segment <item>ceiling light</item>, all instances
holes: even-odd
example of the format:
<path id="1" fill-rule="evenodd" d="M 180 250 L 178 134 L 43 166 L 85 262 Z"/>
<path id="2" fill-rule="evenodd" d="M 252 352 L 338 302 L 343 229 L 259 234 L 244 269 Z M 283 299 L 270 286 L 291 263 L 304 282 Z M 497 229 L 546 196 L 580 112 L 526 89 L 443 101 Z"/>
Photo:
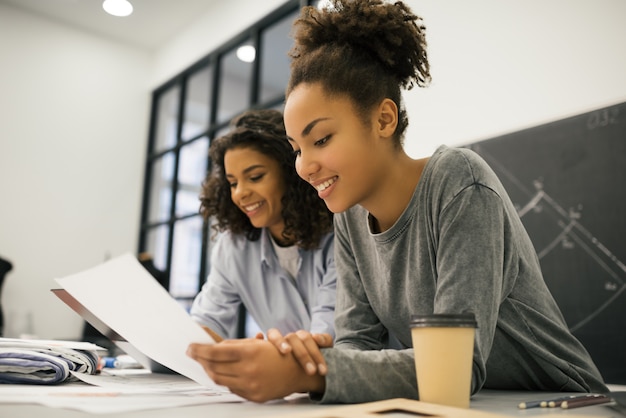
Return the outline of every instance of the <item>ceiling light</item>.
<path id="1" fill-rule="evenodd" d="M 236 54 L 239 59 L 244 62 L 249 63 L 253 62 L 255 60 L 255 56 L 256 52 L 254 47 L 251 45 L 243 45 L 237 49 L 237 53 Z"/>
<path id="2" fill-rule="evenodd" d="M 126 0 L 105 0 L 102 6 L 105 11 L 111 15 L 118 16 L 122 17 L 130 15 L 133 11 L 133 7 L 131 3 Z"/>

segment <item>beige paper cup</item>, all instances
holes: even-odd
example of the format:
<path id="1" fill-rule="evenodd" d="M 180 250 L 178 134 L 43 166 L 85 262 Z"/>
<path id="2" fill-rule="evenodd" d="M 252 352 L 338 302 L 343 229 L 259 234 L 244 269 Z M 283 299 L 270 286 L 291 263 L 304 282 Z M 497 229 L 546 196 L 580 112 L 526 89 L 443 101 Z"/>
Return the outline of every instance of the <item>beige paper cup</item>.
<path id="1" fill-rule="evenodd" d="M 411 319 L 412 340 L 414 351 L 418 391 L 420 401 L 462 408 L 469 408 L 471 389 L 471 383 L 475 330 L 477 324 L 473 313 L 455 314 L 414 315 Z"/>

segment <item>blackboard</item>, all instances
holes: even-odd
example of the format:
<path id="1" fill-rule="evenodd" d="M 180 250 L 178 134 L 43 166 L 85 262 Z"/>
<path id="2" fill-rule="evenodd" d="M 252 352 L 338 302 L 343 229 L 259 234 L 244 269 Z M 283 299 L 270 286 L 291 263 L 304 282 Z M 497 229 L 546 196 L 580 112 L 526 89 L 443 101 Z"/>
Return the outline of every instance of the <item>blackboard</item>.
<path id="1" fill-rule="evenodd" d="M 561 309 L 571 331 L 587 348 L 607 383 L 626 384 L 626 102 L 576 116 L 474 143 L 467 146 L 482 156 L 498 174 L 516 207 L 539 256 L 545 281 Z"/>

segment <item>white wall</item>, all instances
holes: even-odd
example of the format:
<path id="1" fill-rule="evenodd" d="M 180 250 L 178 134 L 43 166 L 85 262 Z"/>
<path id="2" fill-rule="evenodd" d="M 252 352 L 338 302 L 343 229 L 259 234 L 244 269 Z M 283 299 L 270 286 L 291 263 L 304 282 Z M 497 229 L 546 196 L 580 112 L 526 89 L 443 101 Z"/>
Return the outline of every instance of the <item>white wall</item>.
<path id="1" fill-rule="evenodd" d="M 439 144 L 460 145 L 560 119 L 609 105 L 626 101 L 626 24 L 626 3 L 622 0 L 507 0 L 407 0 L 408 4 L 415 13 L 423 17 L 426 27 L 432 78 L 431 86 L 425 89 L 415 88 L 405 95 L 410 122 L 405 145 L 408 153 L 414 157 L 430 155 Z"/>
<path id="2" fill-rule="evenodd" d="M 103 261 L 105 257 L 119 255 L 127 251 L 136 252 L 151 88 L 146 81 L 152 67 L 151 57 L 143 51 L 110 42 L 0 4 L 0 256 L 11 261 L 15 267 L 6 277 L 2 298 L 6 328 L 30 332 L 44 338 L 75 338 L 80 336 L 82 320 L 50 292 L 54 279 L 85 269 Z"/>
<path id="3" fill-rule="evenodd" d="M 32 312 L 34 332 L 43 338 L 77 337 L 81 321 L 49 293 L 53 278 L 77 272 L 125 251 L 136 251 L 150 91 L 285 2 L 277 0 L 239 0 L 235 2 L 218 2 L 216 9 L 199 18 L 152 57 L 143 52 L 99 39 L 0 5 L 0 225 L 0 255 L 14 262 L 1 298 L 9 322 L 14 312 Z M 426 21 L 433 81 L 428 89 L 414 89 L 405 95 L 410 118 L 406 147 L 411 156 L 427 156 L 440 144 L 459 145 L 554 120 L 626 100 L 626 47 L 626 26 L 620 22 L 626 14 L 626 3 L 621 0 L 508 0 L 406 0 L 407 4 Z"/>

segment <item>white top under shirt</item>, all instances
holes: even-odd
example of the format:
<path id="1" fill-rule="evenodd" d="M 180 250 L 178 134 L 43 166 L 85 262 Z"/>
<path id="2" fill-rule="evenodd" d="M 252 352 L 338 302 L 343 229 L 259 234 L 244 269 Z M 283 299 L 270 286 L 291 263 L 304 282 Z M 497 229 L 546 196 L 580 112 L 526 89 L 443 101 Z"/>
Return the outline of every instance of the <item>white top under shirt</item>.
<path id="1" fill-rule="evenodd" d="M 271 241 L 280 265 L 291 275 L 291 279 L 295 282 L 298 273 L 299 257 L 298 247 L 296 245 L 292 245 L 287 247 L 282 247 L 277 244 L 272 236 Z"/>

